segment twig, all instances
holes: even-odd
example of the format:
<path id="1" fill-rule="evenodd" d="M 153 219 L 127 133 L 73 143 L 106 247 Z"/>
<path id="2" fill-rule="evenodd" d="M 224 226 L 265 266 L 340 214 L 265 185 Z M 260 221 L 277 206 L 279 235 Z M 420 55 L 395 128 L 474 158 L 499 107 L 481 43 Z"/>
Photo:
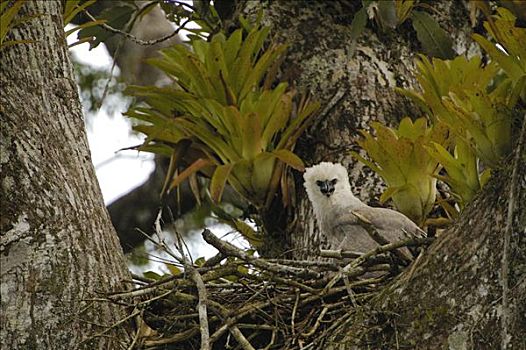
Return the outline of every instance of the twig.
<path id="1" fill-rule="evenodd" d="M 316 321 L 313 327 L 306 333 L 301 334 L 306 338 L 312 336 L 316 331 L 318 329 L 323 318 L 329 309 L 327 306 L 325 306 L 320 313 L 320 314 L 316 320 Z"/>
<path id="2" fill-rule="evenodd" d="M 294 344 L 296 336 L 295 333 L 295 318 L 297 311 L 299 300 L 300 292 L 299 294 L 299 290 L 296 294 L 296 297 L 292 312 L 291 317 L 291 322 L 292 340 L 292 344 Z"/>
<path id="3" fill-rule="evenodd" d="M 215 331 L 210 337 L 211 344 L 219 339 L 224 333 L 227 330 L 234 325 L 237 320 L 240 319 L 249 313 L 255 310 L 260 310 L 266 307 L 272 303 L 269 299 L 268 300 L 248 305 L 238 310 L 236 314 L 229 317 L 225 320 L 224 324 Z M 274 302 L 278 301 L 282 301 L 287 298 L 283 296 L 278 296 L 273 299 Z"/>
<path id="4" fill-rule="evenodd" d="M 230 332 L 242 347 L 245 350 L 255 350 L 255 349 L 246 338 L 242 333 L 237 326 L 231 326 L 229 330 L 230 330 Z"/>
<path id="5" fill-rule="evenodd" d="M 187 24 L 192 21 L 191 19 L 187 19 L 177 28 L 171 33 L 167 35 L 157 39 L 149 40 L 143 40 L 139 39 L 133 35 L 124 31 L 114 28 L 105 23 L 100 24 L 103 28 L 115 34 L 119 34 L 124 36 L 132 41 L 137 44 L 147 46 L 154 45 L 167 40 L 178 34 L 180 30 L 184 29 Z M 87 10 L 83 10 L 86 14 L 91 20 L 96 21 L 96 18 Z"/>
<path id="6" fill-rule="evenodd" d="M 372 250 L 351 261 L 348 265 L 345 266 L 343 270 L 334 277 L 326 286 L 325 290 L 332 288 L 340 279 L 343 275 L 343 273 L 346 273 L 354 269 L 365 262 L 368 259 L 373 256 L 378 254 L 383 253 L 397 249 L 401 247 L 407 246 L 411 244 L 415 244 L 420 243 L 420 244 L 434 241 L 434 238 L 414 238 L 397 242 L 390 243 L 385 245 L 379 246 Z"/>
<path id="7" fill-rule="evenodd" d="M 200 327 L 201 335 L 201 350 L 206 350 L 210 349 L 209 332 L 208 320 L 207 311 L 206 304 L 207 306 L 207 295 L 206 288 L 201 276 L 193 266 L 189 265 L 187 267 L 189 271 L 191 279 L 195 282 L 198 293 L 199 302 L 198 303 L 198 310 Z"/>
<path id="8" fill-rule="evenodd" d="M 153 340 L 146 340 L 144 343 L 145 347 L 152 347 L 180 342 L 193 336 L 199 331 L 198 327 L 193 327 L 184 331 L 165 338 Z"/>
<path id="9" fill-rule="evenodd" d="M 353 259 L 358 257 L 362 255 L 362 253 L 354 251 L 344 250 L 340 249 L 336 250 L 331 250 L 321 249 L 319 255 L 322 257 L 341 259 L 353 258 Z"/>
<path id="10" fill-rule="evenodd" d="M 316 267 L 321 269 L 338 270 L 338 264 L 334 262 L 325 261 L 307 260 L 303 260 L 281 259 L 266 259 L 266 261 L 270 263 L 274 263 L 283 265 L 309 267 Z M 333 252 L 333 251 L 326 250 L 326 251 Z M 325 251 L 324 249 L 320 251 Z M 348 251 L 343 251 L 346 252 Z"/>
<path id="11" fill-rule="evenodd" d="M 350 282 L 347 275 L 343 275 L 343 281 L 352 304 L 355 307 L 359 306 L 358 305 L 355 298 L 354 293 L 351 287 Z"/>
<path id="12" fill-rule="evenodd" d="M 136 328 L 135 334 L 130 345 L 128 346 L 128 350 L 133 350 L 141 334 L 141 331 L 144 323 L 143 318 L 144 310 L 141 310 L 140 314 L 137 316 L 135 321 L 137 325 L 137 330 Z"/>
<path id="13" fill-rule="evenodd" d="M 276 334 L 276 330 L 277 329 L 273 328 L 271 338 L 268 344 L 261 350 L 267 350 L 271 348 L 274 345 L 275 341 Z"/>
<path id="14" fill-rule="evenodd" d="M 166 251 L 181 262 L 184 265 L 185 271 L 188 271 L 191 280 L 194 282 L 197 289 L 198 297 L 198 302 L 197 309 L 199 317 L 201 340 L 200 350 L 210 350 L 210 339 L 207 309 L 207 293 L 205 284 L 201 275 L 193 265 L 191 258 L 187 257 L 184 251 L 184 247 L 188 252 L 188 248 L 176 230 L 177 240 L 177 245 L 176 247 L 179 252 L 179 257 L 171 252 L 166 246 L 164 242 L 162 243 Z M 155 225 L 157 233 L 160 236 L 160 229 L 161 209 L 159 212 Z"/>

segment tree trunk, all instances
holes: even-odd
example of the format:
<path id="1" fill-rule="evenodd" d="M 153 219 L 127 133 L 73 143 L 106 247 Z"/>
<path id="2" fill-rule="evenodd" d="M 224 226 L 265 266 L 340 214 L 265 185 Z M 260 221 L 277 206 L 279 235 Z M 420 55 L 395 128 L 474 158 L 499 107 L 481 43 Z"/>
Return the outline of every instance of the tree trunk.
<path id="1" fill-rule="evenodd" d="M 34 16 L 32 20 L 13 29 L 10 35 L 14 40 L 31 39 L 33 43 L 16 45 L 2 50 L 1 143 L 1 187 L 2 191 L 1 224 L 1 339 L 3 349 L 105 349 L 117 347 L 118 337 L 126 337 L 122 331 L 112 330 L 101 337 L 91 338 L 124 316 L 124 310 L 114 305 L 94 303 L 89 299 L 97 297 L 98 293 L 122 288 L 122 281 L 130 279 L 122 252 L 104 206 L 89 153 L 79 98 L 66 46 L 62 20 L 62 1 L 46 1 L 27 1 L 18 16 Z"/>

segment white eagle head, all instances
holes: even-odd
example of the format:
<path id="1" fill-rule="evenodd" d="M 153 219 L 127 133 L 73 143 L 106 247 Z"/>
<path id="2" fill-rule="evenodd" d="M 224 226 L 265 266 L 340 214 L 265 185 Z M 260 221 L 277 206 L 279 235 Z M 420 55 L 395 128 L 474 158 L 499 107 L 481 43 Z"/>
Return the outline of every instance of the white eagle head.
<path id="1" fill-rule="evenodd" d="M 346 168 L 342 165 L 338 163 L 322 162 L 311 167 L 307 168 L 303 176 L 305 181 L 304 184 L 309 198 L 312 203 L 322 203 L 329 200 L 334 197 L 346 196 L 352 194 L 348 174 Z"/>

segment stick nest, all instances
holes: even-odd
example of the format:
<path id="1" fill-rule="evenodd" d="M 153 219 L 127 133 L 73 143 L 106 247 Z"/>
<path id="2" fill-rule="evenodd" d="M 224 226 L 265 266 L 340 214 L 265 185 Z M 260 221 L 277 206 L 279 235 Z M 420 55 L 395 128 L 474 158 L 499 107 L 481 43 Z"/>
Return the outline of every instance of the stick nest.
<path id="1" fill-rule="evenodd" d="M 304 261 L 257 258 L 238 248 L 219 239 L 206 229 L 202 234 L 205 240 L 219 250 L 219 254 L 198 267 L 182 254 L 173 254 L 184 268 L 180 274 L 154 281 L 134 275 L 134 289 L 109 295 L 106 300 L 131 306 L 132 311 L 127 319 L 134 320 L 135 332 L 126 346 L 130 349 L 322 349 L 329 333 L 333 335 L 358 312 L 362 312 L 370 299 L 379 294 L 383 287 L 410 264 L 396 249 L 402 247 L 420 247 L 431 242 L 431 238 L 417 238 L 383 245 L 365 254 L 342 251 L 321 250 L 320 255 L 324 261 Z"/>

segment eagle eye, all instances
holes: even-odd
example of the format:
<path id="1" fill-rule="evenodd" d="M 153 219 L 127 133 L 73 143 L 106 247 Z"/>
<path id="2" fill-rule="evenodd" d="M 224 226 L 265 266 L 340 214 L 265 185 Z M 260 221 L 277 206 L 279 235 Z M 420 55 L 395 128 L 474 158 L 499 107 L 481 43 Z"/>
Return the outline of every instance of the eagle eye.
<path id="1" fill-rule="evenodd" d="M 317 180 L 316 183 L 319 187 L 320 186 L 324 183 L 320 180 Z"/>
<path id="2" fill-rule="evenodd" d="M 337 180 L 339 179 L 335 178 L 331 180 L 331 184 L 334 185 L 339 181 Z"/>

